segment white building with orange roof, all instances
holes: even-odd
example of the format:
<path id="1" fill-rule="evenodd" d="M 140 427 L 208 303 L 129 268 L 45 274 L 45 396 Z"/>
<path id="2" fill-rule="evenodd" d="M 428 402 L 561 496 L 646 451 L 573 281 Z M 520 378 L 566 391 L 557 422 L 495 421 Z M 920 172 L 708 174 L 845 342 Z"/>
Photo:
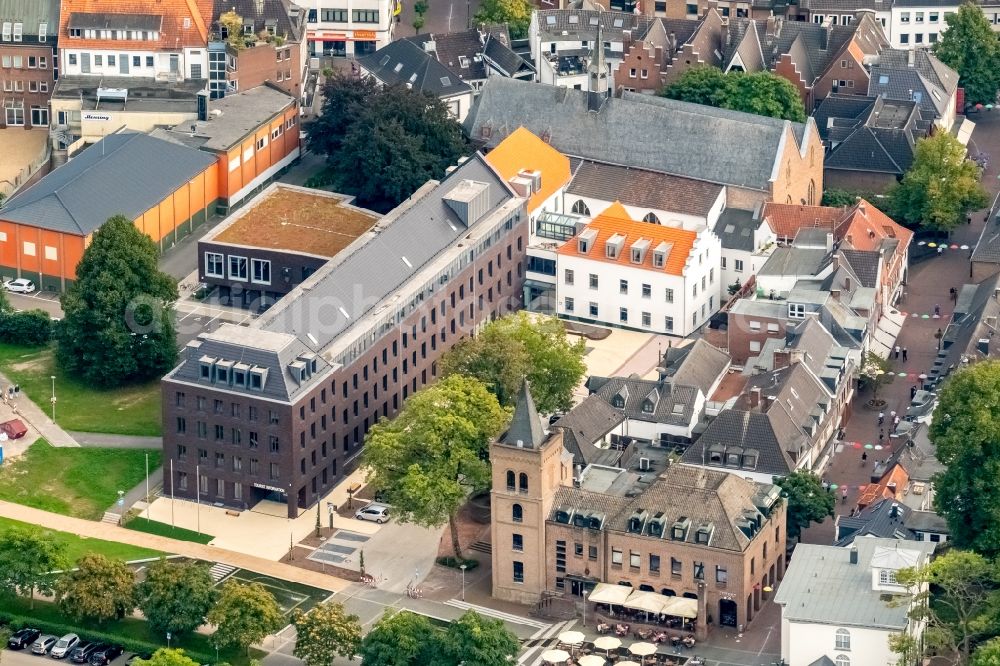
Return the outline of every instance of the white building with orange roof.
<path id="1" fill-rule="evenodd" d="M 592 219 L 575 237 L 561 245 L 557 251 L 557 313 L 564 318 L 668 335 L 687 336 L 706 323 L 720 306 L 719 290 L 721 247 L 720 239 L 707 226 L 696 231 L 633 220 L 621 204 L 616 203 Z"/>

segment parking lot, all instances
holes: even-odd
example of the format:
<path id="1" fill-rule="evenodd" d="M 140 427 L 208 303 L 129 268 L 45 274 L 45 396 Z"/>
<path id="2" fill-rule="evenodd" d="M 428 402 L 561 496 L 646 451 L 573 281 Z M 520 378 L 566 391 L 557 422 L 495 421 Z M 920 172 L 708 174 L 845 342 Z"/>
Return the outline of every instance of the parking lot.
<path id="1" fill-rule="evenodd" d="M 5 666 L 41 666 L 44 664 L 62 663 L 73 664 L 69 659 L 53 660 L 47 656 L 38 656 L 31 653 L 30 648 L 23 650 L 11 650 L 5 648 L 2 654 L 2 661 Z M 127 652 L 111 662 L 111 666 L 123 666 L 127 660 L 134 653 Z"/>

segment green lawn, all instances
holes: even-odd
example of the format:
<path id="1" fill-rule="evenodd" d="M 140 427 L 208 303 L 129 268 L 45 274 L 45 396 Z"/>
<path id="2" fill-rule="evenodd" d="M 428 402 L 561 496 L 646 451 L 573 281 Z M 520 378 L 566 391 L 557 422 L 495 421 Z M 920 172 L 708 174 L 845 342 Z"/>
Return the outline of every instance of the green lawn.
<path id="1" fill-rule="evenodd" d="M 159 557 L 164 554 L 160 552 L 130 545 L 96 539 L 84 538 L 70 533 L 47 530 L 30 524 L 0 517 L 0 533 L 13 527 L 51 534 L 56 541 L 65 545 L 67 558 L 73 563 L 81 556 L 88 553 L 99 553 L 111 557 L 129 561 Z"/>
<path id="2" fill-rule="evenodd" d="M 138 531 L 162 536 L 180 540 L 206 544 L 213 540 L 214 536 L 178 527 L 173 527 L 169 524 L 140 517 L 136 517 L 129 520 L 126 525 L 127 528 Z"/>
<path id="3" fill-rule="evenodd" d="M 99 519 L 117 499 L 119 490 L 129 491 L 145 478 L 145 455 L 149 453 L 149 470 L 156 469 L 160 464 L 161 450 L 93 448 L 55 448 L 41 438 L 30 446 L 24 455 L 4 462 L 0 470 L 0 499 L 57 513 L 89 519 Z"/>
<path id="4" fill-rule="evenodd" d="M 153 649 L 166 646 L 165 636 L 152 631 L 144 620 L 130 617 L 117 621 L 110 621 L 98 626 L 91 623 L 78 623 L 63 615 L 55 604 L 36 600 L 33 609 L 29 606 L 28 600 L 20 597 L 0 596 L 0 612 L 28 620 L 46 632 L 55 631 L 59 634 L 72 629 L 86 639 L 90 637 L 117 640 L 131 650 L 141 646 L 142 649 Z M 220 650 L 218 661 L 210 635 L 192 633 L 173 637 L 171 647 L 182 649 L 199 663 L 227 663 L 237 666 L 247 665 L 250 659 L 265 656 L 260 651 L 253 649 L 249 655 L 237 649 Z"/>
<path id="5" fill-rule="evenodd" d="M 52 388 L 51 376 L 55 375 L 56 409 L 56 422 L 66 430 L 127 435 L 160 436 L 161 430 L 160 381 L 108 390 L 101 390 L 65 375 L 56 368 L 53 347 L 29 347 L 0 343 L 0 371 L 19 386 L 44 412 L 49 413 Z"/>

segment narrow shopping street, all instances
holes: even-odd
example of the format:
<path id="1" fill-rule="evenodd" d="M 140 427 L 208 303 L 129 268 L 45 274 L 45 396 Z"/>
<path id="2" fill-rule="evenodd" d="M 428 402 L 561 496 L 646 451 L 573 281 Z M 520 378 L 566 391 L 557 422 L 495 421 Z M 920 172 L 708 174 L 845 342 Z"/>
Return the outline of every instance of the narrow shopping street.
<path id="1" fill-rule="evenodd" d="M 848 514 L 855 505 L 861 488 L 867 484 L 876 461 L 885 459 L 906 442 L 901 438 L 891 438 L 891 410 L 904 415 L 909 402 L 911 388 L 919 382 L 919 374 L 928 372 L 937 353 L 937 331 L 946 327 L 955 306 L 949 289 L 958 290 L 970 280 L 970 255 L 983 229 L 988 210 L 973 212 L 971 224 L 961 225 L 952 233 L 947 245 L 940 253 L 910 265 L 904 298 L 896 307 L 907 316 L 896 344 L 907 350 L 906 359 L 889 354 L 890 372 L 895 375 L 882 386 L 879 397 L 886 400 L 885 425 L 880 429 L 877 412 L 864 407 L 872 397 L 870 388 L 856 395 L 851 416 L 846 428 L 844 445 L 838 445 L 823 476 L 835 489 L 838 498 L 836 509 L 839 514 Z M 974 119 L 977 125 L 969 152 L 984 151 L 994 158 L 982 176 L 991 204 L 1000 188 L 996 158 L 1000 157 L 1000 113 L 983 113 Z M 803 531 L 803 543 L 832 544 L 834 533 L 833 518 Z M 911 258 L 923 249 L 914 242 Z M 848 487 L 847 501 L 842 500 L 842 487 Z M 862 461 L 862 452 L 867 452 L 867 461 Z M 885 432 L 880 446 L 880 430 Z M 941 315 L 935 316 L 935 308 L 939 309 Z"/>

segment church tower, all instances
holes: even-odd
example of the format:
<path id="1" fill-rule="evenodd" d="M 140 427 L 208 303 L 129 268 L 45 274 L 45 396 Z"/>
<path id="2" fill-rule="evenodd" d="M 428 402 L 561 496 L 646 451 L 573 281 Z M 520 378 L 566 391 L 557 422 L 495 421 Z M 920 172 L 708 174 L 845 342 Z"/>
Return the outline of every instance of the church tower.
<path id="1" fill-rule="evenodd" d="M 598 22 L 596 39 L 588 65 L 589 81 L 589 92 L 598 94 L 604 97 L 608 97 L 609 87 L 609 66 L 606 60 L 604 45 L 602 26 Z"/>
<path id="2" fill-rule="evenodd" d="M 494 598 L 530 605 L 539 600 L 546 587 L 545 522 L 551 510 L 555 493 L 561 485 L 572 485 L 572 455 L 563 448 L 561 432 L 549 433 L 544 429 L 534 404 L 527 382 L 522 385 L 510 427 L 489 447 L 492 471 L 491 526 L 493 558 L 492 587 Z"/>

